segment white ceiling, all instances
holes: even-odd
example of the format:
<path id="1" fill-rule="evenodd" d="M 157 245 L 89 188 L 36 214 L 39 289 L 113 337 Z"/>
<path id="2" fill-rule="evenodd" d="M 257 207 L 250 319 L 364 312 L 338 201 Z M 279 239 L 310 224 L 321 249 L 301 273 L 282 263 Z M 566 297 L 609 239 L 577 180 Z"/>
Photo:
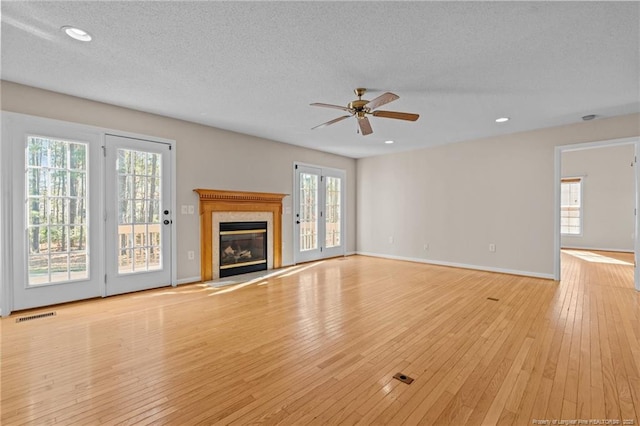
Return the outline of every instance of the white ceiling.
<path id="1" fill-rule="evenodd" d="M 2 1 L 2 79 L 144 111 L 168 116 L 356 158 L 581 121 L 584 114 L 606 117 L 640 111 L 640 2 L 148 2 Z M 355 118 L 313 131 L 311 127 L 342 115 L 341 111 L 308 106 L 312 101 L 343 105 L 354 99 L 353 88 L 370 87 L 366 100 L 390 90 L 401 97 L 380 109 L 420 113 L 417 123 L 371 117 L 373 135 L 357 135 Z M 70 39 L 59 28 L 69 24 L 89 31 L 95 39 L 87 44 Z M 508 124 L 495 124 L 495 117 L 512 117 Z M 397 141 L 392 145 L 383 144 L 388 138 Z"/>

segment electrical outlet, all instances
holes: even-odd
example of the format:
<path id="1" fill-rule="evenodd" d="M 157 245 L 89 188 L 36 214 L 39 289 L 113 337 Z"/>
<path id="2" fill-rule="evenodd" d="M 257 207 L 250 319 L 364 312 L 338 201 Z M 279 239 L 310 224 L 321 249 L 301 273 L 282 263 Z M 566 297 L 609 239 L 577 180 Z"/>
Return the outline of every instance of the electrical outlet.
<path id="1" fill-rule="evenodd" d="M 391 245 L 394 241 L 394 237 L 393 236 L 389 236 L 388 240 Z"/>
<path id="2" fill-rule="evenodd" d="M 194 260 L 195 256 L 195 255 L 194 251 L 191 250 L 187 252 L 188 261 L 189 260 Z"/>
<path id="3" fill-rule="evenodd" d="M 195 210 L 194 205 L 188 205 L 188 214 L 193 215 Z"/>
<path id="4" fill-rule="evenodd" d="M 429 249 L 429 243 L 425 243 L 424 246 L 424 251 L 428 251 Z"/>
<path id="5" fill-rule="evenodd" d="M 489 251 L 491 252 L 495 252 L 496 250 L 496 245 L 492 243 L 490 244 L 489 245 Z"/>

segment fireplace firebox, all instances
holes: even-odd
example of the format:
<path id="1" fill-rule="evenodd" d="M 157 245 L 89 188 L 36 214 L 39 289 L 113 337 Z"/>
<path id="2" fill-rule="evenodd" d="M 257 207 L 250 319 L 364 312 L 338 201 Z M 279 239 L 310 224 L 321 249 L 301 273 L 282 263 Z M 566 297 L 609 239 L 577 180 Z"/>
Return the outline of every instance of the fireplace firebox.
<path id="1" fill-rule="evenodd" d="M 219 242 L 220 264 L 219 276 L 224 277 L 263 270 L 267 270 L 267 222 L 225 222 L 220 223 Z"/>

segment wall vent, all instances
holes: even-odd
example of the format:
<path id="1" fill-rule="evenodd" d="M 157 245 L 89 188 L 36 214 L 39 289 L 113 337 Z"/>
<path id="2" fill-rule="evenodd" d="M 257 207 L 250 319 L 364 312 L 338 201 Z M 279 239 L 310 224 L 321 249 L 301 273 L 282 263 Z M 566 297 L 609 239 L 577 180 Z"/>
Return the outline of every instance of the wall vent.
<path id="1" fill-rule="evenodd" d="M 54 312 L 46 312 L 48 313 L 43 313 L 31 315 L 30 316 L 22 317 L 16 319 L 16 323 L 37 319 L 54 316 L 57 314 Z"/>

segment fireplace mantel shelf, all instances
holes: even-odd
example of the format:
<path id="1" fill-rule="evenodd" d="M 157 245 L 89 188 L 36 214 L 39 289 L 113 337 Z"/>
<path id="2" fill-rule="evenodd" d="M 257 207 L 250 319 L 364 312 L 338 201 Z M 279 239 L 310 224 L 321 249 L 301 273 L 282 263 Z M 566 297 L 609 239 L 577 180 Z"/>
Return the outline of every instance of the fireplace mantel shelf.
<path id="1" fill-rule="evenodd" d="M 206 281 L 213 279 L 212 260 L 212 213 L 217 212 L 270 212 L 273 216 L 273 268 L 281 267 L 282 247 L 281 226 L 282 214 L 282 199 L 289 194 L 273 193 L 249 192 L 206 189 L 193 189 L 199 196 L 199 201 L 201 248 L 201 280 Z"/>

